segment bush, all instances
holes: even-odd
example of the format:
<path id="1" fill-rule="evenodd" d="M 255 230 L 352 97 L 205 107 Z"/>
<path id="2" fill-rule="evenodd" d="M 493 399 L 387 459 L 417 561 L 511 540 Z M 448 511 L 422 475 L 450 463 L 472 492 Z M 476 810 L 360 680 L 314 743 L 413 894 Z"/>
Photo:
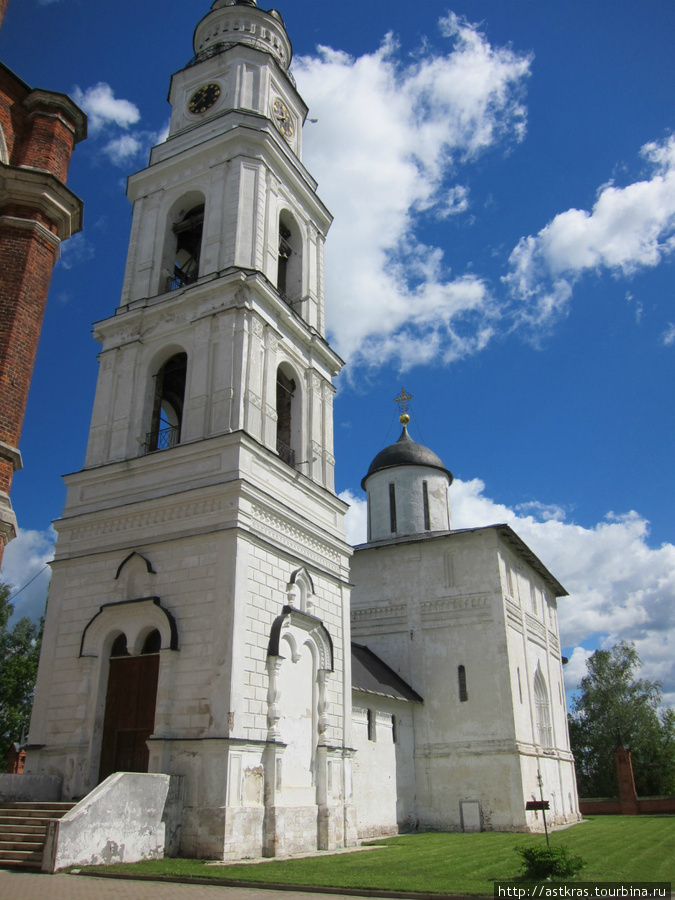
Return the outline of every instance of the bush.
<path id="1" fill-rule="evenodd" d="M 554 847 L 539 845 L 525 847 L 515 847 L 516 851 L 523 859 L 525 877 L 537 880 L 544 879 L 574 877 L 585 864 L 583 859 L 578 856 L 570 856 L 565 847 Z"/>

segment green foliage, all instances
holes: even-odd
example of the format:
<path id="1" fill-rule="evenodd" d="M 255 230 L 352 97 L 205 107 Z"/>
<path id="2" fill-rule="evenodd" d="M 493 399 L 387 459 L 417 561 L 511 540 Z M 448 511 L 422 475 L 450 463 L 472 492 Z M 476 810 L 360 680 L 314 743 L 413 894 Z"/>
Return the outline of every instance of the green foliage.
<path id="1" fill-rule="evenodd" d="M 570 856 L 566 848 L 562 846 L 546 846 L 542 844 L 530 846 L 520 846 L 515 848 L 516 852 L 522 857 L 524 866 L 524 876 L 529 879 L 538 880 L 561 878 L 569 878 L 575 876 L 585 865 L 584 860 L 579 856 Z"/>
<path id="2" fill-rule="evenodd" d="M 618 795 L 613 754 L 620 733 L 623 744 L 631 749 L 636 788 L 639 797 L 675 794 L 675 712 L 671 708 L 659 714 L 658 707 L 662 696 L 660 683 L 636 678 L 641 662 L 633 644 L 622 640 L 610 650 L 597 650 L 587 661 L 588 674 L 582 679 L 580 693 L 573 703 L 573 711 L 569 717 L 570 741 L 575 758 L 580 797 L 612 797 Z"/>
<path id="3" fill-rule="evenodd" d="M 7 626 L 12 612 L 9 586 L 0 583 L 0 771 L 4 771 L 4 762 L 11 743 L 19 741 L 22 731 L 27 732 L 29 723 L 40 651 L 43 621 L 36 625 L 27 618 L 20 619 L 10 630 Z"/>

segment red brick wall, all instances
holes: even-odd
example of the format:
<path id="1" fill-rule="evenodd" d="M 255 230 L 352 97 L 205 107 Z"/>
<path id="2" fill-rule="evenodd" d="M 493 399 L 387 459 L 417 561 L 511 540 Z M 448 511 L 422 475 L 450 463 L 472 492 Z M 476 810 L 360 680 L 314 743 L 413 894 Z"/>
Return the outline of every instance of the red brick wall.
<path id="1" fill-rule="evenodd" d="M 22 136 L 15 154 L 16 160 L 12 159 L 13 164 L 48 170 L 61 181 L 65 183 L 74 144 L 74 135 L 72 125 L 68 126 L 67 122 L 52 110 L 38 107 L 33 109 L 26 123 L 26 130 Z"/>
<path id="2" fill-rule="evenodd" d="M 0 221 L 0 319 L 0 394 L 2 398 L 0 405 L 0 440 L 14 447 L 18 445 L 49 286 L 57 248 L 54 242 L 36 230 L 19 229 L 6 222 Z M 9 484 L 0 483 L 0 490 L 9 491 Z"/>
<path id="3" fill-rule="evenodd" d="M 38 209 L 12 199 L 12 186 L 21 168 L 45 171 L 64 184 L 75 141 L 85 137 L 86 121 L 82 113 L 63 95 L 30 88 L 0 63 L 0 122 L 7 152 L 4 175 L 6 184 L 5 197 L 0 208 L 0 441 L 16 449 L 18 445 L 51 277 L 59 242 L 52 234 L 56 235 L 57 225 L 48 218 L 47 207 Z M 12 462 L 0 457 L 0 492 L 9 493 L 13 475 Z M 54 190 L 55 182 L 43 175 L 47 192 Z M 0 20 L 6 5 L 6 0 L 0 0 Z M 0 563 L 4 546 L 0 539 Z M 67 237 L 69 232 L 66 227 L 62 236 Z M 73 198 L 76 210 L 79 202 Z M 22 196 L 23 187 L 16 196 Z"/>
<path id="4" fill-rule="evenodd" d="M 675 797 L 664 797 L 662 798 L 646 798 L 637 800 L 637 812 L 632 812 L 622 807 L 620 801 L 604 799 L 580 800 L 579 804 L 582 815 L 597 815 L 656 814 L 675 814 Z"/>

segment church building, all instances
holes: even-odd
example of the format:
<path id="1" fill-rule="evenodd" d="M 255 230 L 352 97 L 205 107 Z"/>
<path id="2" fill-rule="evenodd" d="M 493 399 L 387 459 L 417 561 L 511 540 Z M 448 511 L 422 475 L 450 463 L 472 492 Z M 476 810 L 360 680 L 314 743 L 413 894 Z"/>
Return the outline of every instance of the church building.
<path id="1" fill-rule="evenodd" d="M 325 336 L 324 243 L 332 220 L 302 159 L 302 127 L 308 111 L 289 70 L 292 50 L 280 12 L 260 9 L 254 0 L 216 0 L 194 31 L 194 59 L 171 78 L 169 138 L 152 150 L 149 165 L 127 182 L 134 213 L 121 302 L 110 318 L 96 324 L 100 367 L 84 468 L 66 477 L 67 495 L 58 534 L 25 771 L 62 776 L 62 799 L 81 799 L 115 772 L 165 773 L 184 777 L 180 855 L 232 860 L 354 845 L 359 838 L 405 830 L 540 830 L 542 817 L 525 805 L 544 794 L 557 823 L 577 821 L 578 805 L 567 731 L 556 603 L 565 590 L 507 525 L 452 531 L 450 516 L 450 473 L 435 453 L 410 439 L 404 414 L 400 440 L 376 455 L 362 483 L 368 495 L 368 543 L 352 549 L 344 538 L 345 505 L 334 492 L 333 381 L 343 364 Z"/>

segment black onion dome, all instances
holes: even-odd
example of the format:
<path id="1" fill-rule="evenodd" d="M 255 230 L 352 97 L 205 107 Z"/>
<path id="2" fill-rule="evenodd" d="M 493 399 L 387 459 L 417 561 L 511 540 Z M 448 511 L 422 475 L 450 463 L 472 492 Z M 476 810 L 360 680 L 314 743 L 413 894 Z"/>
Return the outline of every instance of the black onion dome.
<path id="1" fill-rule="evenodd" d="M 442 461 L 432 450 L 412 440 L 407 431 L 406 425 L 404 423 L 402 434 L 396 442 L 380 451 L 373 460 L 366 475 L 361 482 L 361 487 L 365 490 L 365 483 L 370 476 L 382 470 L 396 467 L 409 466 L 420 466 L 437 469 L 448 475 L 450 485 L 453 480 L 452 473 L 447 470 Z"/>

